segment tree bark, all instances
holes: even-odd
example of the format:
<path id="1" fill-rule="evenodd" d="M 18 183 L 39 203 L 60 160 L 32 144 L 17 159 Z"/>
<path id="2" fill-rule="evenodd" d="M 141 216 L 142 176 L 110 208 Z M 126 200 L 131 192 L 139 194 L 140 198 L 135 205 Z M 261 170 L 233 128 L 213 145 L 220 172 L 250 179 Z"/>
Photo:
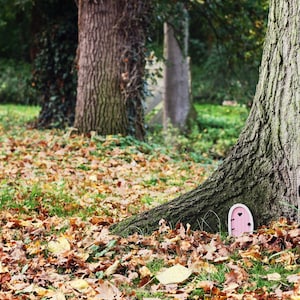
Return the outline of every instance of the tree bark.
<path id="1" fill-rule="evenodd" d="M 299 217 L 300 193 L 300 50 L 300 4 L 298 0 L 283 1 L 271 0 L 270 7 L 268 25 L 260 71 L 260 75 L 252 108 L 244 129 L 229 155 L 207 181 L 192 191 L 153 209 L 119 223 L 113 229 L 116 233 L 125 234 L 135 231 L 139 228 L 145 233 L 157 228 L 160 219 L 164 219 L 174 225 L 178 222 L 191 224 L 194 229 L 201 229 L 209 231 L 226 230 L 227 215 L 231 206 L 236 203 L 243 203 L 249 207 L 253 214 L 256 226 L 262 225 L 283 215 L 296 221 Z"/>
<path id="2" fill-rule="evenodd" d="M 169 22 L 164 23 L 164 56 L 165 60 L 164 71 L 164 84 L 165 88 L 164 99 L 164 127 L 167 128 L 169 123 L 181 129 L 185 129 L 191 108 L 190 95 L 190 89 L 188 53 L 188 21 L 187 12 L 185 9 L 183 24 L 184 29 L 182 33 L 183 37 L 183 45 L 180 45 L 176 38 L 175 31 L 172 24 L 168 23 Z"/>
<path id="3" fill-rule="evenodd" d="M 145 26 L 143 22 L 147 13 L 147 5 L 140 0 L 96 1 L 80 0 L 78 21 L 79 35 L 78 58 L 78 80 L 76 113 L 74 126 L 82 133 L 96 132 L 103 135 L 112 134 L 132 134 L 140 139 L 144 139 L 143 90 L 144 54 Z"/>

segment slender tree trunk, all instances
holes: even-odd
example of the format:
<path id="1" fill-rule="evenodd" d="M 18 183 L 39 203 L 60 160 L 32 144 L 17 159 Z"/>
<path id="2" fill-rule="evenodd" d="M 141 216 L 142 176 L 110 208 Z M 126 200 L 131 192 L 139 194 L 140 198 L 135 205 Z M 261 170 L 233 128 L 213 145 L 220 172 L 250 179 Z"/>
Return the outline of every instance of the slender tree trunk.
<path id="1" fill-rule="evenodd" d="M 195 228 L 213 231 L 226 228 L 227 215 L 231 206 L 236 203 L 244 203 L 249 207 L 254 216 L 256 226 L 264 224 L 280 216 L 284 216 L 296 220 L 300 209 L 300 65 L 300 4 L 298 0 L 283 1 L 271 0 L 268 27 L 260 71 L 260 76 L 252 109 L 245 127 L 232 151 L 215 173 L 205 182 L 194 190 L 158 207 L 117 224 L 114 231 L 124 235 L 139 228 L 146 233 L 158 227 L 159 220 L 164 219 L 174 225 L 178 222 L 189 223 Z"/>
<path id="2" fill-rule="evenodd" d="M 164 23 L 164 55 L 165 59 L 164 74 L 164 84 L 165 88 L 164 99 L 164 127 L 167 128 L 169 122 L 174 126 L 185 130 L 189 113 L 191 109 L 189 79 L 189 66 L 187 54 L 188 54 L 188 21 L 187 12 L 185 12 L 185 20 L 183 20 L 184 28 L 183 33 L 183 42 L 181 46 L 176 38 L 174 27 L 169 23 Z"/>
<path id="3" fill-rule="evenodd" d="M 79 35 L 78 58 L 78 80 L 76 113 L 74 126 L 81 132 L 86 133 L 93 131 L 103 135 L 110 134 L 132 134 L 140 139 L 144 139 L 143 90 L 145 25 L 144 18 L 147 14 L 147 5 L 140 0 L 96 1 L 80 0 L 78 21 Z"/>

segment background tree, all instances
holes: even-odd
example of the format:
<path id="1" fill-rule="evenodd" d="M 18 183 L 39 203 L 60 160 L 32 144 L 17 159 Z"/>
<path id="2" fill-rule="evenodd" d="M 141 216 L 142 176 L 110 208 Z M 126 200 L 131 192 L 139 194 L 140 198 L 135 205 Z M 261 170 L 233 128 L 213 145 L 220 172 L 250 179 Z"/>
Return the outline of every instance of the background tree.
<path id="1" fill-rule="evenodd" d="M 78 58 L 78 81 L 75 126 L 79 132 L 87 133 L 93 130 L 102 135 L 111 134 L 131 134 L 140 139 L 144 139 L 145 132 L 144 125 L 143 102 L 144 86 L 143 82 L 145 59 L 145 35 L 149 20 L 149 14 L 150 6 L 148 1 L 134 0 L 106 1 L 98 2 L 82 0 L 79 3 L 79 14 L 78 19 L 79 35 Z"/>
<path id="2" fill-rule="evenodd" d="M 300 198 L 300 120 L 299 116 L 300 108 L 299 104 L 300 86 L 299 68 L 300 54 L 300 4 L 298 0 L 282 1 L 270 0 L 270 6 L 268 26 L 260 71 L 260 75 L 250 115 L 237 143 L 230 154 L 208 180 L 194 190 L 171 201 L 116 225 L 115 232 L 122 234 L 134 231 L 139 228 L 143 231 L 150 231 L 158 226 L 159 220 L 163 218 L 174 225 L 178 222 L 189 223 L 194 227 L 214 231 L 224 228 L 229 209 L 233 204 L 241 202 L 247 205 L 253 213 L 257 225 L 262 225 L 282 215 L 297 220 L 299 210 Z"/>
<path id="3" fill-rule="evenodd" d="M 169 16 L 164 24 L 164 58 L 165 60 L 164 67 L 164 125 L 166 129 L 169 123 L 181 129 L 186 129 L 187 121 L 191 110 L 190 89 L 190 77 L 188 57 L 188 21 L 188 12 L 182 3 L 177 3 L 174 9 L 174 4 L 169 14 Z M 175 13 L 171 15 L 171 11 Z"/>

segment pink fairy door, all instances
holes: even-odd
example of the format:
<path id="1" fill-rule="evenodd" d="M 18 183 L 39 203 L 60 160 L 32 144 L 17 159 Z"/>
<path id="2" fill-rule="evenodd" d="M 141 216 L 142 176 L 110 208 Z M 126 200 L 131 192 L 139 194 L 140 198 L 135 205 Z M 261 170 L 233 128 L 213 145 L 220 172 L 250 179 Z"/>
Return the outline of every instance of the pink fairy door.
<path id="1" fill-rule="evenodd" d="M 244 233 L 249 233 L 253 232 L 254 226 L 253 217 L 248 207 L 243 204 L 234 204 L 230 209 L 228 216 L 228 229 L 229 235 L 235 236 L 239 236 L 243 234 Z"/>

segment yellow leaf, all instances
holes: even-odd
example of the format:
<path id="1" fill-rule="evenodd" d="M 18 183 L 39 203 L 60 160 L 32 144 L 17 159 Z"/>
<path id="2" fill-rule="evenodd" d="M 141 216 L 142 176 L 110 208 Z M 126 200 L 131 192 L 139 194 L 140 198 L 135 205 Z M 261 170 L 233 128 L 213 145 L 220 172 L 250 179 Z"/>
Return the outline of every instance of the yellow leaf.
<path id="1" fill-rule="evenodd" d="M 207 273 L 216 273 L 218 272 L 216 267 L 212 264 L 210 264 L 207 262 L 200 260 L 198 260 L 191 265 L 190 269 L 195 273 L 200 274 L 204 272 Z"/>
<path id="2" fill-rule="evenodd" d="M 89 285 L 87 281 L 82 279 L 76 279 L 70 282 L 71 287 L 79 291 L 82 291 L 89 287 Z"/>
<path id="3" fill-rule="evenodd" d="M 192 271 L 185 267 L 179 264 L 169 268 L 164 271 L 160 272 L 156 277 L 159 281 L 161 283 L 165 285 L 173 283 L 180 283 L 186 280 L 192 273 Z"/>
<path id="4" fill-rule="evenodd" d="M 56 254 L 60 254 L 71 249 L 70 243 L 68 241 L 65 237 L 60 237 L 56 240 L 58 241 L 50 241 L 48 244 L 48 250 L 53 253 Z"/>
<path id="5" fill-rule="evenodd" d="M 139 269 L 139 273 L 140 273 L 142 278 L 149 276 L 150 276 L 152 275 L 150 270 L 145 266 L 143 266 Z"/>
<path id="6" fill-rule="evenodd" d="M 94 174 L 89 176 L 89 180 L 93 182 L 97 182 L 98 180 L 97 175 Z"/>
<path id="7" fill-rule="evenodd" d="M 46 295 L 48 290 L 44 288 L 38 286 L 34 284 L 30 284 L 30 285 L 23 289 L 17 292 L 19 292 L 32 294 L 34 293 L 38 294 L 40 296 L 44 296 Z"/>
<path id="8" fill-rule="evenodd" d="M 106 275 L 104 276 L 109 276 L 115 273 L 119 265 L 119 260 L 117 260 L 109 267 L 108 267 L 104 274 Z"/>
<path id="9" fill-rule="evenodd" d="M 35 255 L 39 253 L 43 250 L 44 250 L 44 246 L 41 245 L 40 241 L 36 240 L 38 241 L 33 242 L 26 246 L 26 250 L 29 255 Z"/>
<path id="10" fill-rule="evenodd" d="M 85 261 L 89 258 L 89 254 L 88 253 L 80 252 L 82 253 L 77 253 L 77 256 L 83 260 L 84 261 Z"/>

